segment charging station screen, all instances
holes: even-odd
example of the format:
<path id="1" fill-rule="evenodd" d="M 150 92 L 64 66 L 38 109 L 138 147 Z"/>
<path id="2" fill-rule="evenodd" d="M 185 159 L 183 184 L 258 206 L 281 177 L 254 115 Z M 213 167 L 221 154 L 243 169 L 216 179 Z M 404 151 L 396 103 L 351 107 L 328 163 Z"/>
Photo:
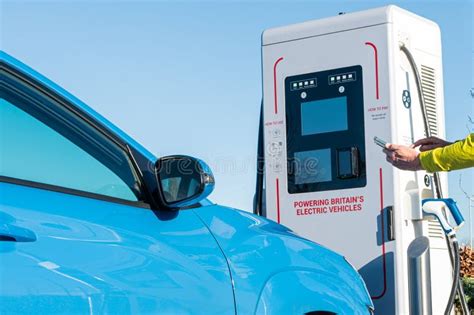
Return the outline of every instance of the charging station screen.
<path id="1" fill-rule="evenodd" d="M 339 97 L 301 103 L 301 127 L 303 136 L 324 133 L 347 130 L 348 128 L 347 105 L 347 96 Z"/>
<path id="2" fill-rule="evenodd" d="M 331 149 L 322 149 L 320 150 L 315 150 L 299 152 L 295 152 L 294 160 L 295 172 L 295 181 L 296 185 L 332 181 Z"/>

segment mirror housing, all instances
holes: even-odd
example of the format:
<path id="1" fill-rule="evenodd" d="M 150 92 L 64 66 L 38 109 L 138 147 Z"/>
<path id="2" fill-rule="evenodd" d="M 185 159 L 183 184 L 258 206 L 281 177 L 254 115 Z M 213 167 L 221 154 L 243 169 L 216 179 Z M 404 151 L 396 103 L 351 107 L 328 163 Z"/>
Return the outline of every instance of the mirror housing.
<path id="1" fill-rule="evenodd" d="M 160 188 L 161 198 L 160 198 L 166 207 L 173 209 L 181 208 L 191 206 L 196 204 L 210 195 L 214 188 L 215 182 L 214 177 L 211 170 L 207 164 L 201 160 L 193 157 L 181 155 L 161 157 L 155 164 L 155 171 Z"/>

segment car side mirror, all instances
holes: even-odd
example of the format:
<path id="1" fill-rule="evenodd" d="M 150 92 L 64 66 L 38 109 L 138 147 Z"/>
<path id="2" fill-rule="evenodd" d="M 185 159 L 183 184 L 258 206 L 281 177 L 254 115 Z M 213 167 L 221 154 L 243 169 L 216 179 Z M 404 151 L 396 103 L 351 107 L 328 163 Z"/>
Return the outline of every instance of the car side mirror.
<path id="1" fill-rule="evenodd" d="M 155 163 L 155 169 L 161 193 L 162 200 L 167 207 L 172 208 L 179 208 L 191 206 L 206 198 L 213 191 L 215 182 L 212 172 L 207 164 L 201 160 L 188 156 L 175 155 L 161 158 Z"/>

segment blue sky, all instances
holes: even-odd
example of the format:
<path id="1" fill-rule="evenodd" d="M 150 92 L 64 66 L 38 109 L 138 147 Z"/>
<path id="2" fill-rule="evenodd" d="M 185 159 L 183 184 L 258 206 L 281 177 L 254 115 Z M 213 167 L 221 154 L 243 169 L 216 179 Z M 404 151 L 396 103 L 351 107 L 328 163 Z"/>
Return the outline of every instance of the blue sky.
<path id="1" fill-rule="evenodd" d="M 467 134 L 468 115 L 473 116 L 473 100 L 469 92 L 473 85 L 474 62 L 473 5 L 470 1 L 259 1 L 216 1 L 208 2 L 186 1 L 119 1 L 6 1 L 1 2 L 1 48 L 53 80 L 90 105 L 159 156 L 180 153 L 197 156 L 207 161 L 215 171 L 216 189 L 211 199 L 217 202 L 250 211 L 255 185 L 255 160 L 259 109 L 261 97 L 260 35 L 264 29 L 314 19 L 391 4 L 395 4 L 435 21 L 440 25 L 442 33 L 447 133 L 449 139 L 461 139 Z M 468 203 L 457 186 L 461 173 L 464 190 L 474 194 L 473 169 L 450 174 L 450 195 L 455 198 L 468 218 Z M 467 239 L 468 226 L 465 226 L 462 238 Z"/>

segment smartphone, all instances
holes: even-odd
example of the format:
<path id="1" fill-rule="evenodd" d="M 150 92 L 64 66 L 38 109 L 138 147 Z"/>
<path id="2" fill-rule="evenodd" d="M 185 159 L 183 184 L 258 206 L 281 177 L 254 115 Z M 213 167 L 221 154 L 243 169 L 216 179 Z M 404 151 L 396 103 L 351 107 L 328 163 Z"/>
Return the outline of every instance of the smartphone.
<path id="1" fill-rule="evenodd" d="M 387 143 L 386 141 L 382 140 L 382 139 L 375 136 L 374 139 L 375 144 L 377 144 L 379 146 L 383 148 L 385 148 L 385 146 Z"/>

